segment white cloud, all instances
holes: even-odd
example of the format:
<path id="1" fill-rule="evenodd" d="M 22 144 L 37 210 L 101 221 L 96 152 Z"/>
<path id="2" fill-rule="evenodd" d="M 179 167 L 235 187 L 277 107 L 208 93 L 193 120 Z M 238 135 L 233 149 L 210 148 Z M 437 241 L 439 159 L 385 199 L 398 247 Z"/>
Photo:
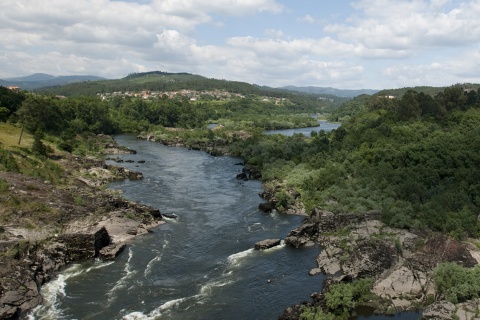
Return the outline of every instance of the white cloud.
<path id="1" fill-rule="evenodd" d="M 310 15 L 308 14 L 298 19 L 297 20 L 297 21 L 306 23 L 311 24 L 315 23 L 315 19 Z"/>
<path id="2" fill-rule="evenodd" d="M 159 70 L 192 72 L 211 77 L 231 79 L 275 86 L 289 84 L 336 86 L 342 88 L 367 87 L 406 86 L 410 81 L 424 85 L 442 82 L 462 82 L 461 78 L 477 80 L 479 55 L 475 48 L 479 47 L 480 31 L 480 1 L 428 0 L 359 0 L 351 3 L 354 13 L 342 21 L 338 19 L 347 15 L 343 12 L 292 10 L 298 4 L 292 2 L 287 9 L 277 0 L 151 0 L 147 1 L 95 0 L 68 1 L 62 0 L 3 0 L 0 15 L 0 77 L 24 75 L 39 72 L 57 74 L 86 73 L 112 77 L 119 77 L 135 71 Z M 305 15 L 298 19 L 292 18 L 293 12 L 301 12 Z M 313 28 L 311 24 L 321 22 L 323 29 Z M 335 24 L 326 22 L 334 16 Z"/>
<path id="3" fill-rule="evenodd" d="M 265 32 L 264 32 L 267 37 L 274 38 L 282 38 L 286 35 L 280 30 L 272 29 L 266 29 Z"/>
<path id="4" fill-rule="evenodd" d="M 438 0 L 427 1 L 423 0 L 408 1 L 378 0 L 361 0 L 354 4 L 354 8 L 361 13 L 348 24 L 336 24 L 326 26 L 325 31 L 338 35 L 339 39 L 351 43 L 356 43 L 363 46 L 362 55 L 367 57 L 369 48 L 372 52 L 372 57 L 390 58 L 390 50 L 402 50 L 402 56 L 406 56 L 405 53 L 432 47 L 451 47 L 461 45 L 467 45 L 473 42 L 477 42 L 480 37 L 480 24 L 478 18 L 480 11 L 480 1 L 471 1 L 463 2 L 452 8 L 450 1 Z M 384 50 L 385 55 L 379 55 L 380 50 Z"/>
<path id="5" fill-rule="evenodd" d="M 427 64 L 399 64 L 386 68 L 383 72 L 383 76 L 393 83 L 400 87 L 419 85 L 443 86 L 458 83 L 464 83 L 469 82 L 476 83 L 480 83 L 480 50 L 472 50 L 442 61 L 433 61 Z"/>

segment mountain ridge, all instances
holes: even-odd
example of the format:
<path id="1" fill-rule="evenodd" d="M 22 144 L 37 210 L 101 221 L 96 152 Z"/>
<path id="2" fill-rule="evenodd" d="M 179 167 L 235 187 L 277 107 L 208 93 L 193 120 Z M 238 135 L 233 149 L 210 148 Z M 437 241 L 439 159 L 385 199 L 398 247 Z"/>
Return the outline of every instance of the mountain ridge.
<path id="1" fill-rule="evenodd" d="M 278 89 L 300 92 L 315 94 L 333 95 L 339 97 L 352 98 L 364 94 L 372 95 L 380 91 L 375 89 L 338 89 L 330 87 L 305 86 L 298 86 L 291 85 L 282 87 Z"/>
<path id="2" fill-rule="evenodd" d="M 67 84 L 78 82 L 90 81 L 107 80 L 107 79 L 102 77 L 91 75 L 77 75 L 55 76 L 49 74 L 41 73 L 36 73 L 28 76 L 15 77 L 0 79 L 0 85 L 5 86 L 17 86 L 23 89 L 28 90 L 32 90 L 41 88 L 45 87 L 62 85 Z"/>

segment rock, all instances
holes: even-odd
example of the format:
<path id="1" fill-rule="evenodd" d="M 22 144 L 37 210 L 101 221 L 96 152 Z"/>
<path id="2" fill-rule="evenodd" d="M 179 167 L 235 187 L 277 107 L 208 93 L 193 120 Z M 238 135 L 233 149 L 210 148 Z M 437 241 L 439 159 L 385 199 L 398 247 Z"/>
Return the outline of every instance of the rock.
<path id="1" fill-rule="evenodd" d="M 58 237 L 58 241 L 65 244 L 67 248 L 68 256 L 68 261 L 84 260 L 98 256 L 100 251 L 103 247 L 107 246 L 111 243 L 109 234 L 104 226 L 98 230 L 87 233 L 77 233 L 65 234 Z"/>
<path id="2" fill-rule="evenodd" d="M 310 270 L 309 273 L 310 276 L 313 276 L 321 273 L 323 271 L 319 268 L 314 268 Z"/>
<path id="3" fill-rule="evenodd" d="M 105 260 L 115 260 L 116 257 L 124 250 L 126 246 L 123 242 L 119 244 L 112 244 L 101 249 L 99 253 L 99 255 L 100 259 Z"/>
<path id="4" fill-rule="evenodd" d="M 320 269 L 328 275 L 333 275 L 341 271 L 340 263 L 338 258 L 337 255 L 341 252 L 339 248 L 332 249 L 328 247 L 324 247 L 324 248 L 317 259 L 317 262 Z"/>
<path id="5" fill-rule="evenodd" d="M 269 202 L 265 202 L 267 203 L 260 203 L 258 207 L 260 211 L 267 213 L 271 212 L 274 208 L 274 206 Z"/>
<path id="6" fill-rule="evenodd" d="M 456 308 L 454 304 L 450 302 L 446 301 L 438 301 L 424 309 L 423 314 L 421 320 L 449 320 L 453 319 L 453 316 Z"/>
<path id="7" fill-rule="evenodd" d="M 281 240 L 279 239 L 265 239 L 267 240 L 260 241 L 256 243 L 255 242 L 254 248 L 257 250 L 263 250 L 271 248 L 277 246 L 281 243 Z"/>
<path id="8" fill-rule="evenodd" d="M 254 168 L 243 168 L 241 173 L 236 176 L 237 179 L 248 180 L 257 180 L 261 178 L 261 173 L 258 169 Z"/>
<path id="9" fill-rule="evenodd" d="M 138 160 L 137 163 L 145 163 L 145 160 Z"/>
<path id="10" fill-rule="evenodd" d="M 352 250 L 346 261 L 342 265 L 342 269 L 344 273 L 354 275 L 357 277 L 376 277 L 386 270 L 393 266 L 397 262 L 399 258 L 396 250 L 389 242 L 380 240 L 373 242 L 366 240 L 357 244 Z"/>
<path id="11" fill-rule="evenodd" d="M 317 224 L 306 222 L 299 227 L 291 231 L 285 239 L 285 243 L 296 248 L 310 246 L 314 244 L 312 240 L 318 232 Z"/>
<path id="12" fill-rule="evenodd" d="M 286 309 L 284 311 L 278 318 L 278 320 L 296 320 L 300 319 L 300 315 L 302 314 L 302 307 L 305 306 L 310 307 L 313 305 L 310 303 L 304 302 L 303 304 L 299 304 L 289 307 Z"/>
<path id="13" fill-rule="evenodd" d="M 178 217 L 176 214 L 172 213 L 163 213 L 162 215 L 167 218 L 173 219 L 177 219 Z"/>
<path id="14" fill-rule="evenodd" d="M 248 179 L 247 174 L 243 172 L 239 174 L 237 174 L 236 179 L 247 181 Z"/>

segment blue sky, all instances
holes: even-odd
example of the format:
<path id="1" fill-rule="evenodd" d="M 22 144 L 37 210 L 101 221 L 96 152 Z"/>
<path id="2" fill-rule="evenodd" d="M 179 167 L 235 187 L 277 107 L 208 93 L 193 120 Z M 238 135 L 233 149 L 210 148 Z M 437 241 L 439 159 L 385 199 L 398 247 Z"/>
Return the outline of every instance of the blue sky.
<path id="1" fill-rule="evenodd" d="M 480 82 L 480 0 L 466 1 L 442 0 L 354 0 L 348 1 L 296 0 L 77 0 L 3 0 L 0 15 L 0 79 L 41 72 L 56 75 L 91 74 L 111 78 L 120 78 L 130 73 L 156 70 L 193 73 L 209 77 L 241 81 L 274 87 L 287 85 L 332 87 L 350 89 L 370 88 L 377 89 L 424 85 L 441 86 L 467 82 Z"/>

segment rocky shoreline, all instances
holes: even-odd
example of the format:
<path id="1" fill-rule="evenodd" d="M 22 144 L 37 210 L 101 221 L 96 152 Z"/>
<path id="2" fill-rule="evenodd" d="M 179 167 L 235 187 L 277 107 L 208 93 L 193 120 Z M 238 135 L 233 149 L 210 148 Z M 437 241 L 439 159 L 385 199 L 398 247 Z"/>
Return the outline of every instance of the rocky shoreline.
<path id="1" fill-rule="evenodd" d="M 279 318 L 285 320 L 299 319 L 303 306 L 323 308 L 326 312 L 325 295 L 331 285 L 368 277 L 375 280 L 372 291 L 377 298 L 364 305 L 379 313 L 390 314 L 403 311 L 423 309 L 423 319 L 470 319 L 476 316 L 480 300 L 470 301 L 456 305 L 443 301 L 436 301 L 435 285 L 432 278 L 433 269 L 441 262 L 454 262 L 465 267 L 472 267 L 480 263 L 480 249 L 469 241 L 461 242 L 437 233 L 420 230 L 410 230 L 389 228 L 381 222 L 381 212 L 373 211 L 360 214 L 335 214 L 317 208 L 307 215 L 299 192 L 293 189 L 287 189 L 286 193 L 289 203 L 280 203 L 275 194 L 283 187 L 279 181 L 264 186 L 265 191 L 259 195 L 267 202 L 259 204 L 259 209 L 264 212 L 276 210 L 282 213 L 303 215 L 307 217 L 302 225 L 291 231 L 285 239 L 285 244 L 297 248 L 319 244 L 323 249 L 317 260 L 318 267 L 308 272 L 313 276 L 322 272 L 328 276 L 321 292 L 312 293 L 310 301 L 287 308 Z M 157 139 L 154 135 L 144 135 L 137 138 L 159 142 L 168 146 L 179 146 L 205 151 L 213 155 L 228 155 L 226 149 L 227 141 L 211 143 L 199 143 L 187 147 L 182 139 L 166 140 Z M 245 167 L 236 178 L 244 180 L 261 179 L 261 172 L 255 168 Z M 262 250 L 278 245 L 281 239 L 268 239 L 255 244 L 255 249 Z"/>
<path id="2" fill-rule="evenodd" d="M 9 208 L 0 209 L 5 216 L 11 216 L 10 223 L 0 227 L 0 319 L 24 319 L 30 310 L 42 303 L 40 288 L 66 266 L 73 262 L 96 258 L 104 260 L 113 260 L 125 247 L 126 243 L 138 235 L 145 234 L 161 224 L 165 223 L 159 210 L 123 199 L 120 194 L 101 188 L 109 182 L 121 179 L 143 179 L 141 173 L 127 170 L 121 167 L 105 165 L 104 160 L 92 157 L 81 157 L 69 155 L 64 155 L 57 161 L 65 170 L 64 176 L 65 182 L 58 186 L 36 178 L 9 172 L 0 172 L 0 178 L 9 185 L 8 193 L 1 195 L 3 203 L 13 203 Z M 134 153 L 133 150 L 118 147 L 111 137 L 99 135 L 98 140 L 104 141 L 104 154 L 111 155 Z"/>
<path id="3" fill-rule="evenodd" d="M 373 308 L 375 312 L 389 314 L 427 307 L 423 312 L 423 319 L 472 319 L 478 309 L 478 300 L 462 304 L 456 306 L 446 301 L 438 301 L 432 304 L 436 299 L 435 285 L 432 277 L 433 269 L 441 262 L 454 262 L 465 267 L 472 267 L 480 263 L 480 249 L 471 243 L 458 241 L 441 234 L 417 230 L 406 230 L 387 227 L 380 220 L 381 212 L 377 211 L 366 212 L 362 214 L 335 214 L 319 209 L 314 209 L 302 225 L 291 232 L 285 239 L 285 243 L 296 248 L 318 243 L 323 249 L 317 259 L 318 267 L 310 271 L 311 276 L 322 272 L 328 276 L 321 293 L 312 293 L 312 300 L 303 304 L 295 305 L 285 310 L 279 319 L 286 320 L 299 319 L 303 306 L 322 308 L 324 311 L 328 311 L 324 301 L 325 294 L 328 290 L 330 285 L 335 283 L 350 282 L 356 279 L 371 278 L 375 281 L 372 292 L 378 298 L 369 302 L 366 306 Z"/>

